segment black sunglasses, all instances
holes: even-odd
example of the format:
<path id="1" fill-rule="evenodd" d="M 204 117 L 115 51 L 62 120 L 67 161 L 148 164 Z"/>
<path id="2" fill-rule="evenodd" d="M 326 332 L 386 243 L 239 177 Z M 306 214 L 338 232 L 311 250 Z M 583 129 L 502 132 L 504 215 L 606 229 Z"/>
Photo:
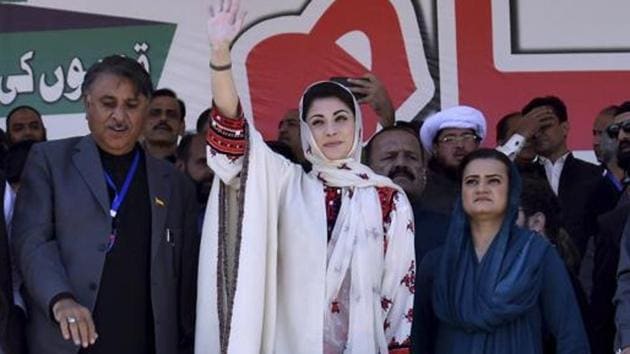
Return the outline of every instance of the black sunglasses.
<path id="1" fill-rule="evenodd" d="M 626 120 L 625 122 L 613 124 L 607 127 L 606 130 L 607 133 L 610 138 L 615 139 L 618 137 L 620 130 L 623 130 L 625 134 L 630 134 L 630 120 Z"/>

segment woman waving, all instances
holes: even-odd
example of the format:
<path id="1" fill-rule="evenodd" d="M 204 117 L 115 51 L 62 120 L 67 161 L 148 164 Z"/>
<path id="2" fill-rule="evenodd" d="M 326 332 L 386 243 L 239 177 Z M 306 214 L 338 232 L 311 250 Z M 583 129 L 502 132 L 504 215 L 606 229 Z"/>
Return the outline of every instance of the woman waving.
<path id="1" fill-rule="evenodd" d="M 214 102 L 208 134 L 208 162 L 216 176 L 205 219 L 200 258 L 196 341 L 196 353 L 385 353 L 409 347 L 415 274 L 413 216 L 406 194 L 387 178 L 377 175 L 360 162 L 362 130 L 361 112 L 352 93 L 335 82 L 317 82 L 307 88 L 300 101 L 301 138 L 305 156 L 314 166 L 307 175 L 301 168 L 269 150 L 249 118 L 243 117 L 231 72 L 230 43 L 240 30 L 243 21 L 238 1 L 227 1 L 213 11 L 208 22 L 211 50 L 211 79 Z"/>

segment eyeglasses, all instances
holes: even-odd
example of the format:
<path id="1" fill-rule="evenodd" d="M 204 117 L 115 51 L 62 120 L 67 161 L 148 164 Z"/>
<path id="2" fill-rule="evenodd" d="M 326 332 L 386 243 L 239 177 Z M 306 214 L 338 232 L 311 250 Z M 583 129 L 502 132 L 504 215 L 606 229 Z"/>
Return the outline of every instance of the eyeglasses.
<path id="1" fill-rule="evenodd" d="M 611 125 L 606 128 L 606 132 L 610 138 L 615 139 L 618 137 L 620 131 L 623 130 L 625 134 L 630 134 L 630 120 L 627 120 L 621 123 L 616 123 Z"/>
<path id="2" fill-rule="evenodd" d="M 453 145 L 460 141 L 464 143 L 468 143 L 477 142 L 481 139 L 480 138 L 474 134 L 469 133 L 467 134 L 463 134 L 458 136 L 452 135 L 448 135 L 443 137 L 439 139 L 438 140 L 439 143 L 447 145 Z"/>

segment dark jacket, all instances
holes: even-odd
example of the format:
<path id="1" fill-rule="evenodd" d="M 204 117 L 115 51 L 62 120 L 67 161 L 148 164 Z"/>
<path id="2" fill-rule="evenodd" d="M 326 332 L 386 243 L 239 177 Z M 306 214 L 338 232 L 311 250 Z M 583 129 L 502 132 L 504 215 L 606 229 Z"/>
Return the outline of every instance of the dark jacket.
<path id="1" fill-rule="evenodd" d="M 21 188 L 17 198 L 13 221 L 13 235 L 15 254 L 24 281 L 29 318 L 27 333 L 30 353 L 77 353 L 78 347 L 62 338 L 57 323 L 50 318 L 50 302 L 61 293 L 70 293 L 82 305 L 93 311 L 97 297 L 106 255 L 106 241 L 111 230 L 112 220 L 109 212 L 110 204 L 104 173 L 96 145 L 90 135 L 38 144 L 32 148 L 23 173 Z M 150 290 L 155 332 L 156 354 L 172 354 L 192 349 L 194 326 L 194 312 L 198 239 L 196 232 L 197 207 L 193 185 L 168 162 L 157 160 L 147 154 L 145 161 L 151 213 Z M 171 237 L 165 237 L 167 228 Z"/>
<path id="2" fill-rule="evenodd" d="M 12 280 L 12 258 L 10 254 L 10 246 L 8 238 L 4 209 L 4 195 L 6 188 L 6 181 L 4 176 L 0 175 L 0 346 L 6 354 L 19 354 L 24 353 L 25 349 L 24 327 L 25 317 L 23 310 L 14 304 Z"/>
<path id="3" fill-rule="evenodd" d="M 564 225 L 579 251 L 582 257 L 585 253 L 589 237 L 593 236 L 597 230 L 595 229 L 596 221 L 595 216 L 591 214 L 589 203 L 603 179 L 603 169 L 599 166 L 590 163 L 576 158 L 570 153 L 565 162 L 560 178 L 558 190 L 558 196 L 562 210 L 563 215 Z"/>
<path id="4" fill-rule="evenodd" d="M 427 171 L 427 183 L 420 200 L 423 209 L 447 215 L 452 211 L 454 203 L 460 191 L 460 187 L 454 172 L 449 172 L 440 166 L 436 159 L 432 159 L 429 163 Z"/>
<path id="5" fill-rule="evenodd" d="M 621 235 L 621 240 L 617 243 L 619 246 L 619 261 L 617 270 L 616 287 L 613 305 L 615 308 L 615 321 L 617 332 L 614 349 L 623 348 L 630 346 L 630 223 L 627 216 L 630 209 L 626 204 L 623 209 L 619 210 L 618 215 L 617 224 L 614 231 L 618 232 L 620 227 L 623 230 L 615 235 Z M 620 222 L 623 217 L 624 223 Z M 613 234 L 613 241 L 616 239 Z"/>

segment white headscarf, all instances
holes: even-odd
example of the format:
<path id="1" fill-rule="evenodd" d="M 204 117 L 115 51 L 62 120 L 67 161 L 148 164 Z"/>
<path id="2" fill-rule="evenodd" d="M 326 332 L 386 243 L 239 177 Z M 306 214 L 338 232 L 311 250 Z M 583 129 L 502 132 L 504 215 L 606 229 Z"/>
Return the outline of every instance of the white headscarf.
<path id="1" fill-rule="evenodd" d="M 300 119 L 301 139 L 304 154 L 307 160 L 312 163 L 313 168 L 312 172 L 319 178 L 325 180 L 326 186 L 339 187 L 388 187 L 403 191 L 388 178 L 375 173 L 367 166 L 361 163 L 363 130 L 361 109 L 352 92 L 342 85 L 333 81 L 321 81 L 312 84 L 305 91 L 300 101 L 299 108 Z M 352 147 L 346 158 L 338 160 L 329 160 L 320 150 L 311 132 L 310 128 L 303 118 L 305 114 L 303 105 L 305 94 L 315 87 L 322 84 L 332 84 L 338 86 L 351 97 L 354 105 L 354 118 L 355 125 L 353 143 Z"/>
<path id="2" fill-rule="evenodd" d="M 389 187 L 404 193 L 401 189 L 388 178 L 375 173 L 368 167 L 360 163 L 362 144 L 362 120 L 360 108 L 351 92 L 346 88 L 334 82 L 353 98 L 355 117 L 354 141 L 348 156 L 340 160 L 328 160 L 318 147 L 304 118 L 304 94 L 300 104 L 301 138 L 305 156 L 313 165 L 312 173 L 326 185 L 343 188 L 341 207 L 330 239 L 337 239 L 334 249 L 328 249 L 328 260 L 326 272 L 326 295 L 325 322 L 329 322 L 328 318 L 331 314 L 330 306 L 335 300 L 343 282 L 349 270 L 351 276 L 349 313 L 348 346 L 345 353 L 387 353 L 387 344 L 384 333 L 381 302 L 382 284 L 384 267 L 383 218 L 380 201 L 376 187 Z M 317 82 L 310 86 L 305 93 L 314 87 L 327 82 Z"/>

